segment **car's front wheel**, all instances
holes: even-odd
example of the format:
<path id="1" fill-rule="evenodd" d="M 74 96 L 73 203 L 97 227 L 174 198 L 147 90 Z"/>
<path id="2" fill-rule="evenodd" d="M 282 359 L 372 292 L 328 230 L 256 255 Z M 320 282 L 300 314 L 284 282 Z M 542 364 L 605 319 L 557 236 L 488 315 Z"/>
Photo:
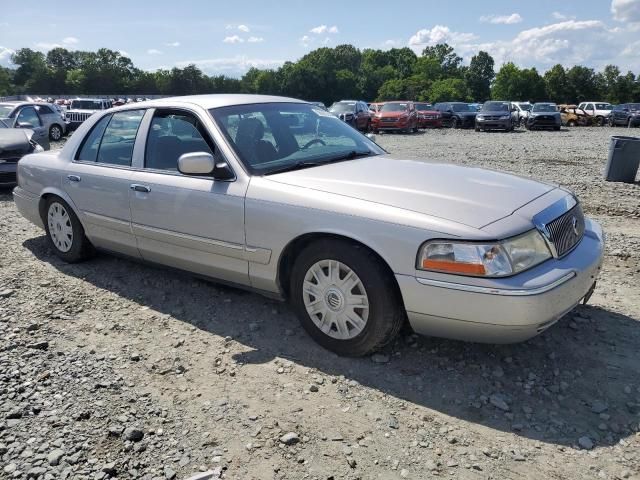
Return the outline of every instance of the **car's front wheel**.
<path id="1" fill-rule="evenodd" d="M 76 215 L 67 203 L 60 198 L 55 196 L 47 198 L 43 214 L 46 234 L 49 243 L 53 248 L 57 256 L 69 263 L 73 263 L 81 261 L 89 257 L 93 252 L 93 248 L 86 236 L 83 227 Z"/>
<path id="2" fill-rule="evenodd" d="M 457 117 L 453 117 L 451 120 L 451 125 L 450 123 L 451 128 L 455 129 L 459 127 L 459 122 Z"/>
<path id="3" fill-rule="evenodd" d="M 392 287 L 394 279 L 374 253 L 364 247 L 341 240 L 323 240 L 307 246 L 296 259 L 291 276 L 290 300 L 304 328 L 322 346 L 340 355 L 349 356 L 360 356 L 371 353 L 389 343 L 398 333 L 405 317 L 397 289 Z"/>
<path id="4" fill-rule="evenodd" d="M 61 140 L 63 133 L 62 129 L 59 125 L 55 124 L 50 127 L 49 132 L 49 136 L 50 140 L 55 141 Z"/>

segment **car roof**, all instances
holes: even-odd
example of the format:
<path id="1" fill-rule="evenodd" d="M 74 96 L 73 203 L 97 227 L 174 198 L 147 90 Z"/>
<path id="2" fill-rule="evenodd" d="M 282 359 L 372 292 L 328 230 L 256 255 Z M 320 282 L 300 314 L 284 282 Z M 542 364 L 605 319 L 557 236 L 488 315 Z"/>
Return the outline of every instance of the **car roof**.
<path id="1" fill-rule="evenodd" d="M 297 99 L 286 97 L 266 95 L 240 94 L 203 94 L 201 95 L 193 95 L 168 97 L 127 104 L 114 108 L 114 110 L 129 110 L 133 108 L 148 107 L 173 107 L 182 105 L 187 106 L 199 106 L 205 109 L 209 109 L 237 105 L 245 105 L 265 103 L 293 103 L 308 104 L 309 102 Z"/>

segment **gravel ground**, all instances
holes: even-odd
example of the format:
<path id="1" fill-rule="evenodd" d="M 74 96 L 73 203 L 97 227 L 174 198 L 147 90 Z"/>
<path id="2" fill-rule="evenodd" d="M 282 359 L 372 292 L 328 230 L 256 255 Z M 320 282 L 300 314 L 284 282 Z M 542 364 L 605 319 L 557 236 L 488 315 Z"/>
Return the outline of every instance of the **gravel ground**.
<path id="1" fill-rule="evenodd" d="M 391 152 L 413 158 L 428 156 L 436 160 L 499 169 L 568 186 L 580 195 L 587 213 L 601 221 L 607 232 L 607 253 L 599 285 L 589 305 L 581 306 L 539 337 L 523 344 L 503 346 L 483 345 L 419 337 L 405 331 L 394 345 L 370 358 L 344 360 L 320 348 L 308 338 L 286 305 L 251 294 L 105 255 L 75 266 L 64 264 L 48 250 L 43 233 L 18 215 L 9 192 L 0 193 L 0 450 L 0 478 L 67 479 L 136 478 L 147 479 L 181 479 L 201 471 L 212 471 L 212 479 L 422 479 L 436 477 L 463 479 L 640 479 L 640 185 L 610 184 L 601 180 L 611 128 L 585 128 L 553 132 L 478 133 L 471 131 L 436 130 L 412 135 L 381 135 L 377 141 Z"/>

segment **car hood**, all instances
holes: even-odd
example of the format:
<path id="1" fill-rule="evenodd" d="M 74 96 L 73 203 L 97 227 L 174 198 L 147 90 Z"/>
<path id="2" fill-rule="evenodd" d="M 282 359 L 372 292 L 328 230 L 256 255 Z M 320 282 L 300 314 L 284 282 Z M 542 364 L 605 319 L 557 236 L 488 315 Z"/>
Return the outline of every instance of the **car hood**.
<path id="1" fill-rule="evenodd" d="M 433 217 L 441 218 L 478 229 L 510 215 L 523 206 L 555 188 L 550 185 L 504 173 L 478 168 L 423 161 L 401 159 L 388 155 L 381 155 L 266 176 L 265 178 L 271 181 L 359 199 L 416 212 Z"/>
<path id="2" fill-rule="evenodd" d="M 560 112 L 531 112 L 530 115 L 533 116 L 547 116 L 560 115 Z"/>
<path id="3" fill-rule="evenodd" d="M 3 128 L 0 131 L 0 156 L 4 152 L 12 151 L 13 152 L 17 151 L 27 153 L 30 148 L 29 140 L 33 134 L 32 130 L 25 129 Z"/>
<path id="4" fill-rule="evenodd" d="M 486 110 L 488 111 L 480 111 L 476 114 L 481 115 L 501 115 L 510 116 L 510 112 L 509 111 L 499 110 L 494 110 L 496 111 L 490 110 Z"/>
<path id="5" fill-rule="evenodd" d="M 455 112 L 454 110 L 453 114 L 464 117 L 474 117 L 479 113 L 477 112 L 470 112 L 466 111 L 462 112 Z"/>
<path id="6" fill-rule="evenodd" d="M 381 111 L 377 113 L 377 116 L 382 117 L 395 117 L 408 116 L 410 112 L 406 111 Z"/>

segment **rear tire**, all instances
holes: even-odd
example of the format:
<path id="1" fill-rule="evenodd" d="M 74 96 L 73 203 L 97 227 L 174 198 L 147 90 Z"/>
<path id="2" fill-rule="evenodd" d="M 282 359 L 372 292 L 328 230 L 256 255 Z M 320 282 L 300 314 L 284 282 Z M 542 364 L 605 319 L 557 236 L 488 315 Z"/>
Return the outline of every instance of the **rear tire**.
<path id="1" fill-rule="evenodd" d="M 365 247 L 343 240 L 320 240 L 306 247 L 296 258 L 290 280 L 291 303 L 304 328 L 315 341 L 325 348 L 343 356 L 361 356 L 372 353 L 386 345 L 396 337 L 405 319 L 405 313 L 397 289 L 393 287 L 395 280 L 376 255 Z"/>
<path id="2" fill-rule="evenodd" d="M 75 213 L 65 201 L 56 196 L 50 196 L 46 202 L 42 217 L 49 245 L 53 248 L 55 254 L 67 263 L 76 263 L 84 260 L 93 255 L 94 251 L 93 247 L 86 236 L 83 227 Z"/>
<path id="3" fill-rule="evenodd" d="M 569 127 L 576 127 L 577 125 L 575 121 L 573 120 L 572 120 L 567 123 L 568 128 Z"/>
<path id="4" fill-rule="evenodd" d="M 54 141 L 58 141 L 62 138 L 63 134 L 62 128 L 58 125 L 56 124 L 52 124 L 49 130 L 49 136 L 50 140 Z"/>
<path id="5" fill-rule="evenodd" d="M 459 121 L 457 117 L 453 117 L 451 120 L 451 128 L 455 129 L 459 128 Z"/>

